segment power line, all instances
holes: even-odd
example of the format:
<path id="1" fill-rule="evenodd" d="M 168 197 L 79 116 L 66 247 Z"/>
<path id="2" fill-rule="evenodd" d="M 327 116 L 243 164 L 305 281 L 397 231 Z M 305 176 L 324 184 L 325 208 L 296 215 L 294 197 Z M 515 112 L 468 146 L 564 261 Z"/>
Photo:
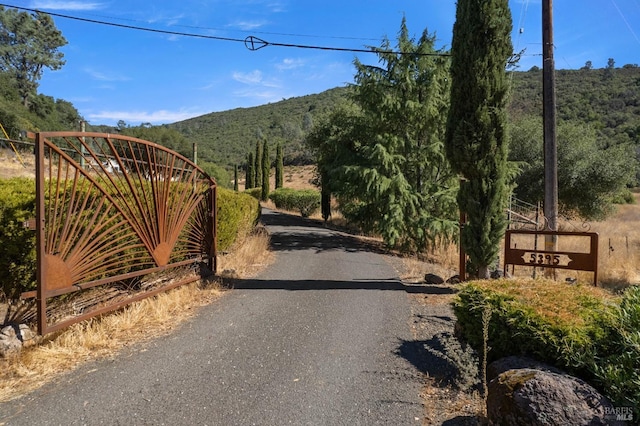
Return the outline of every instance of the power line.
<path id="1" fill-rule="evenodd" d="M 292 33 L 285 33 L 262 31 L 253 31 L 237 29 L 221 28 L 201 26 L 194 26 L 178 24 L 172 25 L 177 27 L 200 30 L 221 31 L 246 33 L 247 34 L 258 34 L 282 36 L 288 37 L 309 38 L 335 39 L 342 40 L 378 41 L 379 41 L 379 38 L 365 37 L 341 36 L 316 35 Z M 105 19 L 125 21 L 131 22 L 146 23 L 145 21 L 127 18 L 122 18 L 110 16 L 94 14 L 87 14 L 87 15 Z"/>
<path id="2" fill-rule="evenodd" d="M 620 9 L 617 4 L 615 0 L 611 0 L 615 8 L 620 15 L 625 24 L 637 42 L 640 44 L 640 40 L 627 20 L 625 16 Z"/>
<path id="3" fill-rule="evenodd" d="M 118 23 L 80 17 L 57 13 L 40 11 L 40 10 L 10 5 L 4 4 L 0 4 L 2 6 L 35 13 L 45 13 L 51 16 L 78 21 L 121 28 L 154 33 L 206 39 L 221 41 L 236 42 L 243 43 L 249 50 L 256 51 L 268 46 L 287 47 L 293 48 L 360 53 L 390 54 L 424 56 L 450 56 L 450 54 L 441 52 L 431 53 L 406 52 L 386 50 L 375 48 L 347 48 L 311 45 L 270 42 L 253 36 L 249 36 L 244 39 L 183 32 L 173 31 Z"/>

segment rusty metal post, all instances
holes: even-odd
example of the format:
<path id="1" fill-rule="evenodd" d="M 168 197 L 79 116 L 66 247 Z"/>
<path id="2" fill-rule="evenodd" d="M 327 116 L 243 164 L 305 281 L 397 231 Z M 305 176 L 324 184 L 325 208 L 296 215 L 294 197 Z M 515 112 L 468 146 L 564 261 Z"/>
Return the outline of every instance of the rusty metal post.
<path id="1" fill-rule="evenodd" d="M 210 199 L 211 197 L 210 206 L 211 227 L 212 241 L 209 258 L 209 267 L 215 275 L 217 272 L 217 186 L 213 186 L 210 191 Z"/>
<path id="2" fill-rule="evenodd" d="M 46 300 L 45 281 L 46 273 L 45 250 L 45 181 L 44 176 L 45 172 L 44 161 L 44 149 L 45 151 L 44 137 L 38 132 L 35 139 L 36 175 L 36 252 L 37 259 L 36 270 L 37 293 L 36 297 L 37 311 L 37 321 L 38 333 L 43 336 L 46 332 L 47 319 L 46 316 Z"/>
<path id="3" fill-rule="evenodd" d="M 598 273 L 599 245 L 599 236 L 600 235 L 596 234 L 591 237 L 591 241 L 590 250 L 595 259 L 594 264 L 594 286 L 597 286 L 598 280 Z"/>

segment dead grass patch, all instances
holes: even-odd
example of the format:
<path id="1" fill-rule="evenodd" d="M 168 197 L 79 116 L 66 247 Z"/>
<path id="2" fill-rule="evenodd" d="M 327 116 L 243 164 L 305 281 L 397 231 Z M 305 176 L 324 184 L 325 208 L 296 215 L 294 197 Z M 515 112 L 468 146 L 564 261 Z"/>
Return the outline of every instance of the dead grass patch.
<path id="1" fill-rule="evenodd" d="M 24 177 L 35 178 L 35 158 L 33 154 L 20 151 L 19 150 L 17 155 L 11 149 L 0 149 L 0 178 L 5 179 L 19 177 Z"/>
<path id="2" fill-rule="evenodd" d="M 228 254 L 219 255 L 218 262 L 219 270 L 223 272 L 223 275 L 227 274 L 237 278 L 248 278 L 252 277 L 275 261 L 275 254 L 269 250 L 269 237 L 265 228 L 259 225 L 249 237 L 240 242 L 236 242 Z"/>
<path id="3" fill-rule="evenodd" d="M 419 282 L 424 280 L 425 274 L 430 273 L 437 275 L 446 280 L 458 273 L 458 249 L 456 244 L 450 243 L 445 243 L 434 247 L 430 253 L 407 256 L 402 257 L 403 265 L 400 278 L 406 282 Z"/>

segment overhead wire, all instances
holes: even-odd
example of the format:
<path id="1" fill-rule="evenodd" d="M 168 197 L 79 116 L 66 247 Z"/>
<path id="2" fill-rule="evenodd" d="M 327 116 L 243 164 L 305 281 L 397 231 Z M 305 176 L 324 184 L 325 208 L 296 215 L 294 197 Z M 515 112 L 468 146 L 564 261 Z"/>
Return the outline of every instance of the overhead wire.
<path id="1" fill-rule="evenodd" d="M 373 41 L 379 41 L 379 38 L 365 37 L 341 36 L 303 34 L 293 33 L 286 33 L 262 31 L 244 30 L 238 29 L 220 28 L 201 26 L 197 26 L 178 24 L 173 24 L 172 26 L 183 28 L 194 29 L 199 30 L 218 31 L 237 32 L 249 34 L 258 34 L 304 38 L 316 38 L 329 39 L 348 40 Z M 88 16 L 94 16 L 99 18 L 132 22 L 145 23 L 149 23 L 144 21 L 128 18 L 117 17 L 94 14 L 88 14 Z"/>
<path id="2" fill-rule="evenodd" d="M 268 46 L 286 47 L 295 48 L 358 53 L 390 54 L 424 56 L 450 56 L 450 54 L 442 52 L 426 53 L 394 51 L 375 48 L 348 48 L 288 43 L 270 42 L 253 36 L 249 36 L 243 39 L 202 34 L 175 31 L 124 24 L 87 18 L 23 7 L 5 4 L 0 4 L 1 6 L 13 8 L 34 13 L 44 13 L 55 17 L 96 24 L 141 31 L 162 34 L 207 39 L 212 40 L 243 43 L 249 50 L 256 51 Z"/>
<path id="3" fill-rule="evenodd" d="M 619 14 L 629 30 L 634 37 L 636 41 L 640 44 L 640 39 L 631 26 L 625 16 L 620 9 L 617 4 L 615 0 L 611 0 L 611 1 Z"/>

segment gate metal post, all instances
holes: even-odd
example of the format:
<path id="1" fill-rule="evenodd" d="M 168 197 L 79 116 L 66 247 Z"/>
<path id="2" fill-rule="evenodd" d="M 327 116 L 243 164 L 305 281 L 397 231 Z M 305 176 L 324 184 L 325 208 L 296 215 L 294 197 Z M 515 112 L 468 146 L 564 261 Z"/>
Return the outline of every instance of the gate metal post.
<path id="1" fill-rule="evenodd" d="M 36 254 L 36 271 L 37 293 L 36 297 L 37 311 L 37 321 L 38 333 L 43 336 L 46 332 L 47 326 L 45 281 L 46 273 L 45 250 L 45 181 L 44 176 L 45 172 L 44 161 L 45 140 L 41 133 L 36 133 L 35 143 L 36 171 Z"/>
<path id="2" fill-rule="evenodd" d="M 217 272 L 217 185 L 210 189 L 210 207 L 211 226 L 212 242 L 210 250 L 209 259 L 209 267 L 215 275 Z"/>

